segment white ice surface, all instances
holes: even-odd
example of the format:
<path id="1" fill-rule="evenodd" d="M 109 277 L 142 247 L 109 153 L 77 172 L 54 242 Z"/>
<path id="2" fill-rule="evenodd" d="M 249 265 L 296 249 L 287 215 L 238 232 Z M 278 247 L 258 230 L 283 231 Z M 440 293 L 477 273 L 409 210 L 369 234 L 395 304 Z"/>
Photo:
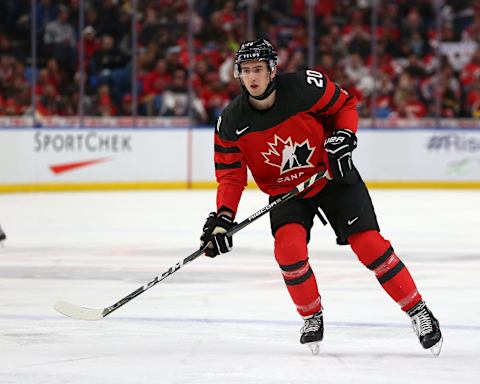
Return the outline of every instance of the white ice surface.
<path id="1" fill-rule="evenodd" d="M 236 235 L 233 253 L 212 259 L 201 257 L 104 319 L 92 322 L 69 319 L 55 312 L 52 306 L 56 300 L 65 300 L 87 307 L 102 308 L 110 305 L 162 273 L 195 250 L 204 218 L 214 206 L 214 192 L 173 191 L 169 192 L 34 194 L 0 195 L 0 222 L 9 237 L 0 251 L 0 384 L 203 383 L 207 384 L 268 383 L 274 384 L 297 383 L 479 383 L 480 372 L 480 191 L 390 191 L 372 190 L 372 194 L 382 230 L 414 277 L 423 296 L 441 323 L 444 336 L 443 351 L 438 359 L 422 349 L 411 328 L 409 320 L 382 290 L 372 274 L 358 262 L 349 248 L 336 246 L 332 230 L 315 222 L 310 249 L 311 263 L 316 273 L 325 309 L 325 336 L 320 356 L 314 357 L 298 341 L 301 322 L 291 302 L 272 254 L 273 243 L 267 218 L 262 218 Z M 256 191 L 246 191 L 237 218 L 242 219 L 267 204 L 264 195 Z"/>

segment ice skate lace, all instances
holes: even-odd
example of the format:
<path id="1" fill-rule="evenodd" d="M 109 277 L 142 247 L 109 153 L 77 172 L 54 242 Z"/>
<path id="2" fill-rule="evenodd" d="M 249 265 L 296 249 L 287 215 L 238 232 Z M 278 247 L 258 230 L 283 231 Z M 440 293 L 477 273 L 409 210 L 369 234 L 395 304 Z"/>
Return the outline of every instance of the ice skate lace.
<path id="1" fill-rule="evenodd" d="M 423 336 L 433 331 L 433 324 L 430 316 L 427 311 L 424 309 L 412 318 L 413 326 L 417 336 Z"/>
<path id="2" fill-rule="evenodd" d="M 313 318 L 307 319 L 306 318 L 305 323 L 301 330 L 302 333 L 315 332 L 316 332 L 320 329 L 321 323 L 321 318 L 311 317 Z"/>

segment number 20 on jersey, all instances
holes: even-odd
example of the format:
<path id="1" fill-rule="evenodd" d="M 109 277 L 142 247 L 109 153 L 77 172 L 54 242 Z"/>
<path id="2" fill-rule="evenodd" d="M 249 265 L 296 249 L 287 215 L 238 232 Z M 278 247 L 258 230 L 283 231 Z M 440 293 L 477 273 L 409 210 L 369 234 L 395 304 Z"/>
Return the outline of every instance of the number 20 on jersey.
<path id="1" fill-rule="evenodd" d="M 308 84 L 317 86 L 318 88 L 322 88 L 324 85 L 323 74 L 319 72 L 312 70 L 306 70 L 306 74 L 307 76 L 306 80 Z"/>

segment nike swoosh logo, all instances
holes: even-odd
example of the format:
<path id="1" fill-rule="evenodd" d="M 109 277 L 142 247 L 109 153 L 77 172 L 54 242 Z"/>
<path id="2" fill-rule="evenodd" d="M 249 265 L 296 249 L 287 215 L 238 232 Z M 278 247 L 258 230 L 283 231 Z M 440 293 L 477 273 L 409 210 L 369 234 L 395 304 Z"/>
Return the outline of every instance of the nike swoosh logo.
<path id="1" fill-rule="evenodd" d="M 243 134 L 246 131 L 251 127 L 248 125 L 243 128 L 241 129 L 236 129 L 236 134 L 239 135 Z"/>
<path id="2" fill-rule="evenodd" d="M 350 226 L 360 218 L 358 216 L 352 219 L 347 221 L 347 225 Z"/>
<path id="3" fill-rule="evenodd" d="M 79 168 L 96 164 L 111 160 L 109 159 L 111 158 L 98 158 L 100 159 L 95 159 L 91 160 L 76 162 L 66 163 L 54 165 L 49 166 L 49 167 L 54 174 L 59 174 L 74 170 Z"/>

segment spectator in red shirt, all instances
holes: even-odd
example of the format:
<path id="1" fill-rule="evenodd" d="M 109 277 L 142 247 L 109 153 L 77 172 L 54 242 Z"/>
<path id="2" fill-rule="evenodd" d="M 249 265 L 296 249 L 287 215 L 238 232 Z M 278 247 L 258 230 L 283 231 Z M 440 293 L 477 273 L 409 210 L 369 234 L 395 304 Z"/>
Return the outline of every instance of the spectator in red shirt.
<path id="1" fill-rule="evenodd" d="M 461 72 L 460 76 L 461 80 L 463 86 L 468 88 L 471 85 L 476 81 L 476 79 L 480 78 L 480 47 L 474 53 L 469 64 L 466 65 Z"/>
<path id="2" fill-rule="evenodd" d="M 58 90 L 56 86 L 56 83 L 51 81 L 47 68 L 43 68 L 38 71 L 37 82 L 35 86 L 35 93 L 40 96 L 44 94 L 44 89 L 48 86 L 52 86 L 55 91 L 58 95 Z"/>
<path id="3" fill-rule="evenodd" d="M 18 106 L 13 98 L 8 98 L 10 99 L 6 99 L 4 103 L 3 112 L 5 116 L 14 116 L 19 114 Z"/>
<path id="4" fill-rule="evenodd" d="M 230 101 L 230 99 L 221 82 L 218 73 L 212 72 L 207 75 L 206 82 L 207 85 L 204 87 L 200 97 L 205 107 L 208 117 L 207 124 L 215 124 L 216 121 L 222 110 L 227 106 Z"/>
<path id="5" fill-rule="evenodd" d="M 143 79 L 143 90 L 140 99 L 140 104 L 142 104 L 142 108 L 141 112 L 147 115 L 152 115 L 161 109 L 162 92 L 172 83 L 172 76 L 168 69 L 168 62 L 163 58 L 158 60 L 154 69 L 146 74 Z"/>
<path id="6" fill-rule="evenodd" d="M 407 118 L 421 118 L 426 117 L 427 113 L 427 108 L 425 104 L 419 99 L 418 93 L 414 91 L 410 91 L 404 94 L 405 98 L 399 100 L 396 105 L 398 117 Z"/>
<path id="7" fill-rule="evenodd" d="M 53 85 L 57 93 L 62 90 L 60 89 L 66 86 L 65 76 L 63 75 L 62 70 L 59 65 L 59 61 L 54 58 L 50 58 L 47 62 L 46 68 L 48 75 L 48 82 Z"/>
<path id="8" fill-rule="evenodd" d="M 116 107 L 110 94 L 110 88 L 106 85 L 101 85 L 98 89 L 95 106 L 96 108 L 95 115 L 100 116 L 112 116 L 116 115 L 117 111 Z"/>
<path id="9" fill-rule="evenodd" d="M 172 76 L 169 72 L 167 62 L 165 59 L 161 58 L 157 62 L 153 70 L 147 73 L 144 83 L 144 93 L 145 97 L 147 97 L 158 94 L 162 93 L 168 86 L 172 80 Z"/>
<path id="10" fill-rule="evenodd" d="M 122 99 L 119 110 L 118 111 L 118 115 L 123 116 L 132 116 L 133 110 L 133 100 L 131 95 L 129 94 L 125 94 Z"/>
<path id="11" fill-rule="evenodd" d="M 100 47 L 100 45 L 96 38 L 96 32 L 93 26 L 89 25 L 84 28 L 83 32 L 84 50 L 84 67 L 87 71 L 89 63 L 91 58 L 94 54 Z M 79 51 L 79 44 L 77 49 Z M 80 45 L 80 40 L 79 43 Z"/>
<path id="12" fill-rule="evenodd" d="M 231 0 L 227 0 L 229 1 L 226 1 L 224 7 L 219 11 L 219 15 L 220 23 L 222 24 L 222 28 L 227 32 L 232 31 L 233 27 L 233 24 L 236 18 L 235 7 L 235 2 Z"/>
<path id="13" fill-rule="evenodd" d="M 470 116 L 479 119 L 480 117 L 480 77 L 473 82 L 470 90 L 466 96 L 466 107 L 468 112 Z"/>
<path id="14" fill-rule="evenodd" d="M 195 62 L 195 66 L 192 81 L 194 89 L 197 94 L 201 94 L 204 89 L 208 87 L 208 81 L 207 77 L 213 69 L 204 58 L 200 60 Z"/>
<path id="15" fill-rule="evenodd" d="M 315 70 L 326 74 L 328 77 L 332 78 L 336 78 L 334 75 L 336 64 L 333 55 L 328 53 L 326 53 L 321 55 L 320 59 L 320 63 L 315 69 Z"/>

